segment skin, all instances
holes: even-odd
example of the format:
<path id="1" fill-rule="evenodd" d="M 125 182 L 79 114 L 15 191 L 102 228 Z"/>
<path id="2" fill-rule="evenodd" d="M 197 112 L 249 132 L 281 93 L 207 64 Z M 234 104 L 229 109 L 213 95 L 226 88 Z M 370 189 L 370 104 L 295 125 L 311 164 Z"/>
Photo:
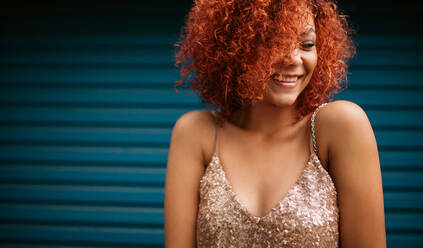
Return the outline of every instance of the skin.
<path id="1" fill-rule="evenodd" d="M 252 107 L 243 109 L 232 116 L 231 120 L 219 128 L 219 143 L 218 154 L 225 169 L 227 177 L 243 205 L 251 215 L 263 216 L 281 200 L 298 178 L 310 156 L 310 114 L 298 122 L 295 121 L 294 103 L 309 82 L 317 61 L 316 47 L 308 45 L 315 40 L 314 24 L 312 18 L 304 28 L 303 42 L 287 57 L 280 58 L 275 54 L 274 73 L 297 73 L 304 74 L 295 88 L 282 88 L 269 82 L 263 101 Z M 386 247 L 386 240 L 382 184 L 377 145 L 371 125 L 364 111 L 356 104 L 346 101 L 336 101 L 328 104 L 319 111 L 316 120 L 316 137 L 319 157 L 323 166 L 330 174 L 337 190 L 340 213 L 340 247 Z M 168 158 L 165 191 L 165 244 L 167 248 L 176 247 L 196 247 L 195 230 L 199 199 L 199 184 L 214 151 L 215 124 L 210 112 L 198 110 L 189 112 L 180 117 L 173 128 Z"/>

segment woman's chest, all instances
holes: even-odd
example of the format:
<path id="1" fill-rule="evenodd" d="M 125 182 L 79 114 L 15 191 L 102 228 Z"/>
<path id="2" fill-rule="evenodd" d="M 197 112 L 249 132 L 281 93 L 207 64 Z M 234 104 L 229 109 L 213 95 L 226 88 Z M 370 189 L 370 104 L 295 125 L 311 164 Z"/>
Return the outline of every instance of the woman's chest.
<path id="1" fill-rule="evenodd" d="M 315 167 L 306 167 L 298 181 L 290 188 L 285 196 L 275 206 L 262 216 L 255 216 L 247 209 L 239 199 L 229 183 L 225 178 L 225 174 L 216 158 L 210 164 L 200 183 L 200 200 L 197 221 L 197 233 L 204 244 L 208 243 L 215 245 L 219 242 L 227 245 L 236 243 L 240 247 L 248 247 L 239 245 L 244 242 L 255 242 L 259 240 L 266 242 L 284 242 L 289 246 L 306 237 L 308 241 L 318 242 L 328 240 L 336 240 L 332 237 L 337 237 L 338 214 L 336 192 L 330 178 L 324 177 L 319 169 Z M 230 240 L 236 235 L 236 240 Z M 318 247 L 318 245 L 313 245 L 309 247 Z M 229 247 L 224 245 L 216 247 Z"/>
<path id="2" fill-rule="evenodd" d="M 279 200 L 284 196 L 300 177 L 310 160 L 310 152 L 308 148 L 308 144 L 301 142 L 301 139 L 286 141 L 288 142 L 260 143 L 255 145 L 239 143 L 243 140 L 242 137 L 240 141 L 225 141 L 221 145 L 217 155 L 220 169 L 224 171 L 224 179 L 231 187 L 245 207 L 254 215 L 259 216 L 263 215 L 276 205 Z"/>

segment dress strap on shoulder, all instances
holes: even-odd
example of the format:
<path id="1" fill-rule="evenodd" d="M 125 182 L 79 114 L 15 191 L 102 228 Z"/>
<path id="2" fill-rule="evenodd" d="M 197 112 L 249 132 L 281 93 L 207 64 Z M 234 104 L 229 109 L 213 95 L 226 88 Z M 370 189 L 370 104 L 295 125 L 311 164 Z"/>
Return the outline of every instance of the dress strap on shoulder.
<path id="1" fill-rule="evenodd" d="M 315 119 L 319 110 L 327 104 L 328 103 L 324 103 L 320 105 L 314 110 L 314 111 L 311 118 L 311 141 L 313 141 L 309 144 L 313 146 L 311 147 L 310 148 L 311 152 L 315 154 L 316 155 L 318 155 L 318 151 L 316 139 L 315 130 Z"/>
<path id="2" fill-rule="evenodd" d="M 215 124 L 215 132 L 214 149 L 214 153 L 217 154 L 218 154 L 218 132 L 219 128 L 218 121 L 218 117 L 216 111 L 212 110 L 214 111 L 211 111 L 212 114 L 214 118 L 216 126 Z"/>

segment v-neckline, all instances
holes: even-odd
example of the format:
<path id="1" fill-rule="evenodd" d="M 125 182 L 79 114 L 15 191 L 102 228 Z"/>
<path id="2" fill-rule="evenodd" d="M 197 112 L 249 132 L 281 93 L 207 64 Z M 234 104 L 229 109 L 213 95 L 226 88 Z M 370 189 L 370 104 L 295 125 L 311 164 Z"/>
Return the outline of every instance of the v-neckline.
<path id="1" fill-rule="evenodd" d="M 228 178 L 225 170 L 217 153 L 215 151 L 212 158 L 216 160 L 216 163 L 223 174 L 223 179 L 225 183 L 228 187 L 232 198 L 241 210 L 249 217 L 259 221 L 268 217 L 282 204 L 286 201 L 289 196 L 291 192 L 299 183 L 303 178 L 308 167 L 313 165 L 309 163 L 313 164 L 313 161 L 318 157 L 311 152 L 309 159 L 306 163 L 299 176 L 296 180 L 294 184 L 290 186 L 288 190 L 282 198 L 277 202 L 275 206 L 274 206 L 263 215 L 259 216 L 252 214 L 244 205 L 238 196 L 238 195 L 234 190 L 232 185 Z"/>

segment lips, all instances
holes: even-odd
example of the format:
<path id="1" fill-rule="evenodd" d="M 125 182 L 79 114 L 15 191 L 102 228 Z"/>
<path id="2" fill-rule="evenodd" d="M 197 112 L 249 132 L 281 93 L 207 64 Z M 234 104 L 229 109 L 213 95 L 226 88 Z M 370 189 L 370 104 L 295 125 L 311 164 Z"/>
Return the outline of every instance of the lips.
<path id="1" fill-rule="evenodd" d="M 297 85 L 298 81 L 302 76 L 302 74 L 273 74 L 271 77 L 272 81 L 277 85 L 286 88 L 293 88 Z"/>
<path id="2" fill-rule="evenodd" d="M 278 81 L 287 82 L 296 82 L 294 81 L 298 80 L 299 77 L 297 76 L 284 76 L 286 75 L 282 76 L 276 77 L 271 78 Z"/>
<path id="3" fill-rule="evenodd" d="M 274 79 L 281 81 L 293 81 L 291 80 L 296 79 L 302 76 L 302 74 L 278 74 L 276 73 L 272 75 L 271 78 Z"/>

